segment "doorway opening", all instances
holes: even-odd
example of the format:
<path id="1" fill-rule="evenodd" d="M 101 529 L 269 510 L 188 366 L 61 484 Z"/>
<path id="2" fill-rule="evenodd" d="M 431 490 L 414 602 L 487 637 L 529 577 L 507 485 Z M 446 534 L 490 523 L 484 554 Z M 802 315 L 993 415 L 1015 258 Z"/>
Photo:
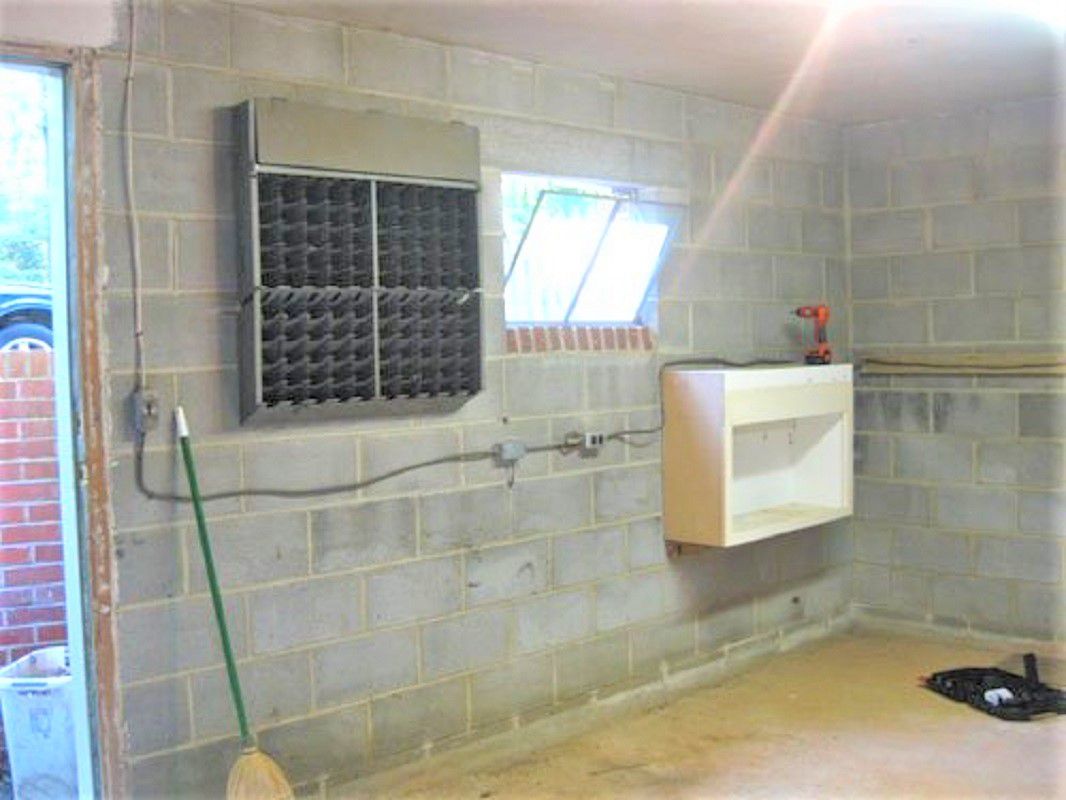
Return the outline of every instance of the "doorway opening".
<path id="1" fill-rule="evenodd" d="M 0 698 L 3 726 L 0 736 L 0 799 L 6 795 L 53 797 L 92 796 L 93 774 L 83 585 L 84 551 L 79 521 L 76 373 L 76 327 L 72 322 L 74 244 L 71 203 L 72 103 L 66 67 L 21 59 L 0 59 Z"/>

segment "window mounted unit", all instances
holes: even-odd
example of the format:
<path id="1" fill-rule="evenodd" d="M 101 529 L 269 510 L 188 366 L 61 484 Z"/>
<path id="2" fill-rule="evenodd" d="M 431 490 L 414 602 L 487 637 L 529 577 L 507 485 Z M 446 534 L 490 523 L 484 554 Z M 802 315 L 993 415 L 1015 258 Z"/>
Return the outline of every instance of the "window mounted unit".
<path id="1" fill-rule="evenodd" d="M 479 173 L 476 130 L 461 125 L 309 106 L 285 101 L 259 100 L 241 106 L 246 156 L 242 184 L 245 255 L 241 284 L 241 419 L 308 413 L 317 416 L 411 413 L 454 410 L 481 389 L 480 299 L 476 192 Z"/>
<path id="2" fill-rule="evenodd" d="M 562 326 L 583 327 L 647 324 L 660 264 L 682 216 L 681 206 L 638 200 L 633 191 L 612 189 L 589 182 L 509 175 L 504 176 L 504 214 L 506 271 L 504 293 L 507 326 Z"/>

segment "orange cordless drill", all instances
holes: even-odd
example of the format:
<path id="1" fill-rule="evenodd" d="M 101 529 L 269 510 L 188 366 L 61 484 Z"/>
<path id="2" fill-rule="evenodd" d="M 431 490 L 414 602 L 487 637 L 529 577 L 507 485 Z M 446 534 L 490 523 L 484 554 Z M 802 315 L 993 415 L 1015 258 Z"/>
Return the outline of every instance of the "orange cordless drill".
<path id="1" fill-rule="evenodd" d="M 805 364 L 829 364 L 832 360 L 832 350 L 828 342 L 827 329 L 830 313 L 829 307 L 825 305 L 818 305 L 814 306 L 801 306 L 794 311 L 795 315 L 801 318 L 814 320 L 814 346 L 806 350 L 805 357 Z"/>

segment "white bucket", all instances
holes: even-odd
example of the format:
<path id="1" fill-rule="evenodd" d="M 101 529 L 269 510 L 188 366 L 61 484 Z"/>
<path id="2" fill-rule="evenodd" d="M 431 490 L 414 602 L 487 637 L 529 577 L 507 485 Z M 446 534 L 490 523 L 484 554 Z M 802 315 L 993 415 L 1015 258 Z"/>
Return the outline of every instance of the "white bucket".
<path id="1" fill-rule="evenodd" d="M 10 762 L 15 800 L 65 800 L 77 797 L 77 776 L 72 709 L 72 686 L 66 646 L 55 646 L 34 651 L 0 671 L 0 702 L 2 706 L 3 724 Z"/>

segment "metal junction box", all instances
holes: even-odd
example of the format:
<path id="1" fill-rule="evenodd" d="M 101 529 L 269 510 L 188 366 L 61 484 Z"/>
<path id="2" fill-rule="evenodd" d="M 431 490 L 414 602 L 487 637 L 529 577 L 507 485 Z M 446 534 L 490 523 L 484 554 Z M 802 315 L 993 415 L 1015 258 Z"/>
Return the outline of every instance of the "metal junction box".
<path id="1" fill-rule="evenodd" d="M 240 281 L 240 398 L 242 419 L 405 414 L 454 410 L 481 390 L 481 298 L 479 280 L 477 193 L 480 168 L 477 129 L 459 124 L 406 118 L 375 112 L 354 112 L 281 100 L 257 99 L 238 108 L 243 149 L 240 175 L 242 266 Z"/>

